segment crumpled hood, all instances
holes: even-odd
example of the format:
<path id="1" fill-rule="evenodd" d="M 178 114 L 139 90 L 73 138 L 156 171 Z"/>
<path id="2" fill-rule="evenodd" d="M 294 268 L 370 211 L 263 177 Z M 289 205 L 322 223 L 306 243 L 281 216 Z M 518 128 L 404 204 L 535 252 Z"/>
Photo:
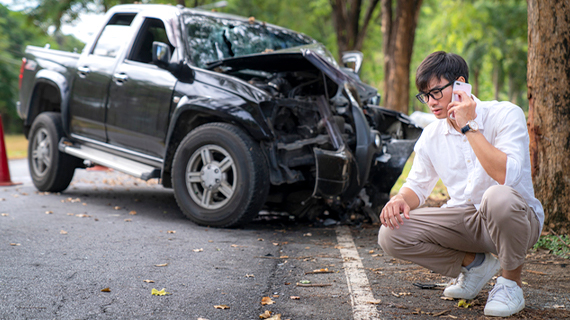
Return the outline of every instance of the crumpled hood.
<path id="1" fill-rule="evenodd" d="M 304 71 L 316 68 L 321 71 L 331 80 L 342 87 L 347 83 L 355 87 L 359 94 L 361 100 L 365 101 L 377 94 L 376 89 L 351 77 L 339 69 L 338 65 L 328 50 L 321 43 L 308 44 L 310 45 L 301 46 L 270 52 L 243 56 L 216 61 L 207 64 L 207 69 L 213 69 L 220 68 L 225 72 L 232 72 L 246 69 L 255 70 L 259 70 L 273 73 L 282 72 Z"/>

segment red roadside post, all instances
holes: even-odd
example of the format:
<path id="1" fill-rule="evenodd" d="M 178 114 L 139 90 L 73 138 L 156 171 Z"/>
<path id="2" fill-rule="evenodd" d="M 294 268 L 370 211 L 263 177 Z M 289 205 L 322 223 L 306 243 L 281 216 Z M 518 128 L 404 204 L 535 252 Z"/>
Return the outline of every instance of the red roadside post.
<path id="1" fill-rule="evenodd" d="M 15 183 L 11 181 L 7 158 L 6 147 L 4 136 L 2 121 L 1 114 L 0 117 L 0 186 L 10 186 L 19 185 L 23 183 Z"/>

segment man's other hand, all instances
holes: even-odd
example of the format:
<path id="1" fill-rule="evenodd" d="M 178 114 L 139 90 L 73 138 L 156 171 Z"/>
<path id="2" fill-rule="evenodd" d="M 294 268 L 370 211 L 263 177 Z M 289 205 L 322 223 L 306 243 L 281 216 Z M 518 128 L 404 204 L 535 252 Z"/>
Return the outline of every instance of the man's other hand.
<path id="1" fill-rule="evenodd" d="M 410 211 L 410 206 L 406 202 L 400 193 L 392 198 L 384 207 L 380 215 L 380 220 L 383 226 L 388 227 L 391 229 L 399 229 L 399 226 L 404 224 L 404 221 L 400 213 L 403 213 L 403 218 L 410 219 L 409 213 Z"/>

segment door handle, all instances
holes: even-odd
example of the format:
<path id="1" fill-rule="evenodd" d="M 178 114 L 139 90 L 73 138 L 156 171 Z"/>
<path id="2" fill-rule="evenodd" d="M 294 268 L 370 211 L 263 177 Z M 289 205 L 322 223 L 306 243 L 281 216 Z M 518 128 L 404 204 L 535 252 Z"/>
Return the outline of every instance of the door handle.
<path id="1" fill-rule="evenodd" d="M 124 82 L 126 82 L 128 80 L 128 76 L 124 73 L 118 73 L 113 75 L 113 80 L 118 83 L 121 84 Z"/>
<path id="2" fill-rule="evenodd" d="M 85 78 L 90 72 L 90 71 L 89 67 L 85 66 L 81 67 L 78 67 L 77 70 L 79 76 L 83 78 Z"/>

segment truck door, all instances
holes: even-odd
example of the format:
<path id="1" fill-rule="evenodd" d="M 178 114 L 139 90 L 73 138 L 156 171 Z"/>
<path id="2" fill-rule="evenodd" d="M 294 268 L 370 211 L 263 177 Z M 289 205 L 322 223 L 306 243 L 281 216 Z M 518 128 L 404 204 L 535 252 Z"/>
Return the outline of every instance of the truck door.
<path id="1" fill-rule="evenodd" d="M 166 43 L 174 50 L 168 39 L 163 21 L 152 18 L 146 18 L 143 23 L 132 47 L 131 52 L 127 54 L 126 59 L 120 62 L 112 76 L 112 80 L 109 87 L 109 98 L 107 106 L 107 135 L 109 143 L 117 146 L 139 151 L 147 155 L 160 158 L 164 157 L 166 134 L 170 116 L 170 112 L 173 90 L 177 80 L 169 71 L 160 68 L 152 63 L 152 43 L 156 41 Z"/>
<path id="2" fill-rule="evenodd" d="M 132 37 L 132 30 L 130 26 L 136 14 L 115 14 L 109 21 L 93 46 L 86 48 L 87 52 L 82 53 L 77 65 L 77 74 L 74 79 L 69 108 L 70 112 L 70 129 L 72 134 L 100 141 L 106 142 L 105 119 L 107 96 L 110 81 L 120 55 L 124 47 Z"/>

